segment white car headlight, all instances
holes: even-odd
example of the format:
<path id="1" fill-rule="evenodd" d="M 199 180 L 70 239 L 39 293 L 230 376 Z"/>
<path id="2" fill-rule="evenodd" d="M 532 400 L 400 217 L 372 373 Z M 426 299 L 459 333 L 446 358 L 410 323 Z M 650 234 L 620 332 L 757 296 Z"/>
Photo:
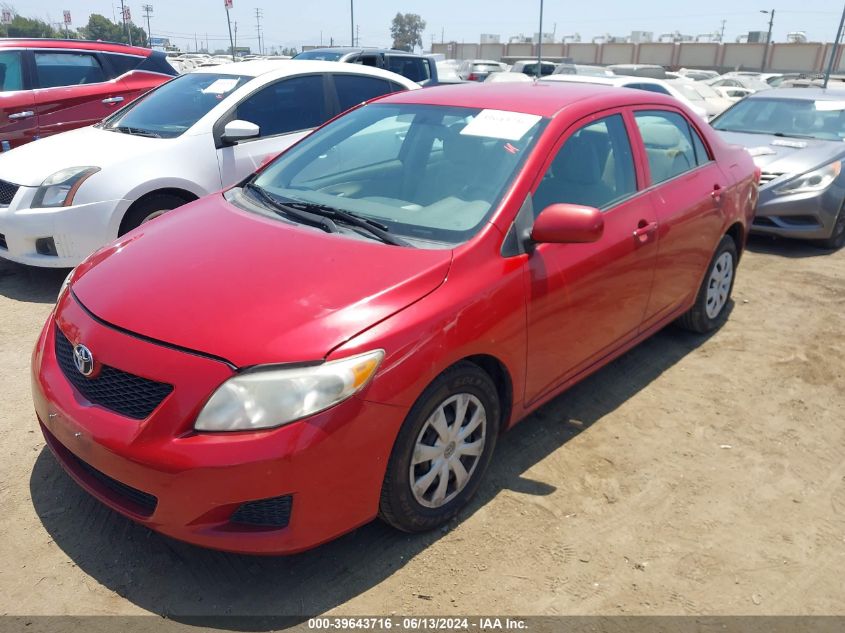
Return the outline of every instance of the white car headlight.
<path id="1" fill-rule="evenodd" d="M 239 431 L 272 428 L 287 424 L 322 411 L 347 399 L 365 387 L 374 375 L 385 354 L 381 349 L 360 355 L 312 366 L 272 369 L 259 369 L 235 376 L 222 384 L 203 407 L 193 427 L 199 431 Z"/>
<path id="2" fill-rule="evenodd" d="M 32 202 L 32 208 L 48 208 L 72 205 L 74 196 L 81 185 L 88 177 L 100 171 L 100 167 L 73 167 L 58 171 L 45 179 L 37 190 Z"/>
<path id="3" fill-rule="evenodd" d="M 832 184 L 834 180 L 838 177 L 842 169 L 842 165 L 841 161 L 836 161 L 820 168 L 804 174 L 777 188 L 774 193 L 781 195 L 816 192 L 822 191 Z"/>

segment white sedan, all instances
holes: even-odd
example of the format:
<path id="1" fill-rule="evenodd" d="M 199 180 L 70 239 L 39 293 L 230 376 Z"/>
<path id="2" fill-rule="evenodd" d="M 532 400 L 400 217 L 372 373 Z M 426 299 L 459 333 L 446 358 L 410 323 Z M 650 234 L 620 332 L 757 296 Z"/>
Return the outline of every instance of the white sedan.
<path id="1" fill-rule="evenodd" d="M 376 68 L 336 62 L 298 61 L 253 61 L 199 69 L 171 80 L 94 126 L 55 135 L 0 154 L 0 257 L 21 263 L 47 267 L 73 267 L 104 244 L 168 210 L 239 182 L 265 162 L 335 115 L 362 102 L 387 93 L 420 88 L 416 83 L 396 74 Z"/>
<path id="2" fill-rule="evenodd" d="M 708 121 L 708 113 L 704 108 L 692 102 L 680 92 L 677 88 L 662 80 L 636 76 L 598 76 L 557 74 L 545 77 L 540 81 L 554 81 L 584 83 L 632 88 L 670 95 L 683 103 L 704 120 Z"/>

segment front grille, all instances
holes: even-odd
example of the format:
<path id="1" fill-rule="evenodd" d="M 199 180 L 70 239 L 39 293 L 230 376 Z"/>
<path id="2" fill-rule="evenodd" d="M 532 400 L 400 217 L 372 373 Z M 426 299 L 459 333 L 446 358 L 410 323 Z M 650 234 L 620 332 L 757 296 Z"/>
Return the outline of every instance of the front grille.
<path id="1" fill-rule="evenodd" d="M 232 516 L 229 522 L 258 526 L 277 528 L 283 528 L 289 524 L 292 506 L 292 498 L 289 494 L 281 497 L 269 498 L 242 504 Z"/>
<path id="2" fill-rule="evenodd" d="M 763 171 L 760 176 L 760 185 L 765 185 L 777 178 L 783 175 L 782 173 L 778 173 L 770 172 Z"/>
<path id="3" fill-rule="evenodd" d="M 140 420 L 148 417 L 173 389 L 171 385 L 146 379 L 103 364 L 97 376 L 87 378 L 77 370 L 73 357 L 73 345 L 56 326 L 55 343 L 56 356 L 60 367 L 66 378 L 88 401 L 127 417 Z"/>
<path id="4" fill-rule="evenodd" d="M 64 462 L 70 470 L 81 471 L 85 478 L 89 478 L 112 493 L 114 501 L 120 504 L 124 509 L 145 517 L 152 516 L 157 506 L 157 499 L 154 495 L 144 492 L 108 476 L 79 458 L 60 443 L 46 427 L 42 427 L 47 441 L 57 458 Z"/>
<path id="5" fill-rule="evenodd" d="M 12 200 L 19 189 L 19 186 L 2 180 L 0 180 L 0 205 L 6 206 L 10 205 Z"/>

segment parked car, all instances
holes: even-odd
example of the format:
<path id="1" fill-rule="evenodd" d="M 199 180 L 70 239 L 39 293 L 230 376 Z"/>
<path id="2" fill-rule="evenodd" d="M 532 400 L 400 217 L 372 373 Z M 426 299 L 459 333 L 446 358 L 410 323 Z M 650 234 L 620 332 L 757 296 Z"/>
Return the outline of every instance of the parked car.
<path id="1" fill-rule="evenodd" d="M 530 83 L 534 81 L 534 77 L 522 73 L 500 72 L 495 72 L 488 74 L 483 83 Z"/>
<path id="2" fill-rule="evenodd" d="M 681 77 L 683 77 L 697 81 L 712 79 L 719 77 L 718 71 L 698 69 L 681 68 L 676 73 Z"/>
<path id="3" fill-rule="evenodd" d="M 733 87 L 729 87 L 709 86 L 712 88 L 721 96 L 731 101 L 732 103 L 738 101 L 755 92 L 755 91 L 747 88 Z"/>
<path id="4" fill-rule="evenodd" d="M 0 150 L 19 146 L 36 139 L 97 122 L 152 88 L 168 80 L 177 73 L 167 61 L 164 53 L 116 44 L 75 40 L 35 39 L 0 39 Z"/>
<path id="5" fill-rule="evenodd" d="M 665 67 L 653 64 L 613 64 L 606 67 L 616 75 L 632 76 L 656 79 L 667 79 Z"/>
<path id="6" fill-rule="evenodd" d="M 310 60 L 344 62 L 384 69 L 403 76 L 423 86 L 434 85 L 438 83 L 437 65 L 434 58 L 418 55 L 405 51 L 386 49 L 377 49 L 346 47 L 334 47 L 332 48 L 321 48 L 304 51 L 293 57 L 294 60 Z"/>
<path id="7" fill-rule="evenodd" d="M 708 85 L 715 88 L 744 88 L 755 92 L 763 90 L 768 90 L 772 88 L 767 82 L 754 74 L 733 75 L 724 75 L 714 79 L 703 81 Z"/>
<path id="8" fill-rule="evenodd" d="M 699 81 L 684 79 L 677 79 L 675 80 L 667 80 L 667 84 L 675 89 L 679 92 L 691 103 L 704 110 L 708 119 L 715 117 L 732 105 L 735 102 L 723 96 L 713 88 Z"/>
<path id="9" fill-rule="evenodd" d="M 521 73 L 533 77 L 537 77 L 537 59 L 531 60 L 520 60 L 513 63 L 510 68 L 509 72 Z M 545 76 L 553 74 L 559 65 L 558 63 L 542 60 L 540 66 L 540 76 Z"/>
<path id="10" fill-rule="evenodd" d="M 89 258 L 70 275 L 36 345 L 32 364 L 34 404 L 48 445 L 74 479 L 109 507 L 158 531 L 195 544 L 237 552 L 288 553 L 310 548 L 379 517 L 411 533 L 434 528 L 454 518 L 478 489 L 501 431 L 674 320 L 697 333 L 717 329 L 729 315 L 731 290 L 756 195 L 756 170 L 746 151 L 727 145 L 688 108 L 663 94 L 534 82 L 527 84 L 445 86 L 391 96 L 350 111 L 292 147 L 253 177 L 147 224 Z"/>
<path id="11" fill-rule="evenodd" d="M 601 85 L 613 87 L 622 87 L 648 91 L 668 95 L 682 102 L 704 120 L 708 120 L 707 110 L 702 105 L 698 105 L 689 100 L 679 89 L 666 81 L 644 77 L 630 76 L 615 76 L 561 75 L 552 75 L 542 79 L 541 81 L 556 81 L 574 83 L 588 83 L 594 85 Z"/>
<path id="12" fill-rule="evenodd" d="M 762 171 L 759 206 L 751 230 L 757 233 L 811 240 L 822 248 L 838 249 L 845 246 L 845 174 L 843 168 L 845 150 L 845 89 L 803 88 L 799 89 L 779 88 L 775 90 L 754 94 L 739 102 L 713 121 L 713 125 L 725 141 L 746 147 Z"/>
<path id="13" fill-rule="evenodd" d="M 375 96 L 419 87 L 411 80 L 380 69 L 334 62 L 289 61 L 245 62 L 196 70 L 172 80 L 106 119 L 102 124 L 62 134 L 0 154 L 0 257 L 33 266 L 72 267 L 98 247 L 164 212 L 236 182 L 252 173 L 262 162 L 304 137 L 310 130 L 343 111 Z"/>
<path id="14" fill-rule="evenodd" d="M 501 62 L 490 60 L 472 59 L 474 60 L 464 60 L 458 70 L 458 74 L 462 80 L 467 81 L 484 82 L 490 73 L 507 71 L 506 65 Z"/>

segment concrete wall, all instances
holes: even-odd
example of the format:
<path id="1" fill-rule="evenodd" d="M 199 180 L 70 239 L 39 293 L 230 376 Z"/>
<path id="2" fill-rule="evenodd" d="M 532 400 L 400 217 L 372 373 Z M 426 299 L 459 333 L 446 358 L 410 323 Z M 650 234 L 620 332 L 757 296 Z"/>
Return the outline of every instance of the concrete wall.
<path id="1" fill-rule="evenodd" d="M 735 69 L 760 70 L 766 45 L 762 43 L 698 43 L 686 42 L 677 44 L 669 43 L 609 43 L 603 44 L 581 43 L 564 44 L 560 43 L 544 44 L 542 50 L 544 58 L 572 57 L 576 64 L 610 64 L 629 63 L 656 64 L 672 68 L 682 67 L 715 69 L 723 72 Z M 765 70 L 776 72 L 802 71 L 807 72 L 822 72 L 826 69 L 832 45 L 819 43 L 775 43 L 769 49 Z M 433 44 L 433 53 L 443 53 L 447 58 L 462 59 L 478 58 L 499 60 L 506 57 L 510 60 L 535 58 L 537 54 L 537 45 L 523 43 L 499 44 L 452 43 Z M 845 73 L 845 48 L 840 46 L 834 72 Z"/>

